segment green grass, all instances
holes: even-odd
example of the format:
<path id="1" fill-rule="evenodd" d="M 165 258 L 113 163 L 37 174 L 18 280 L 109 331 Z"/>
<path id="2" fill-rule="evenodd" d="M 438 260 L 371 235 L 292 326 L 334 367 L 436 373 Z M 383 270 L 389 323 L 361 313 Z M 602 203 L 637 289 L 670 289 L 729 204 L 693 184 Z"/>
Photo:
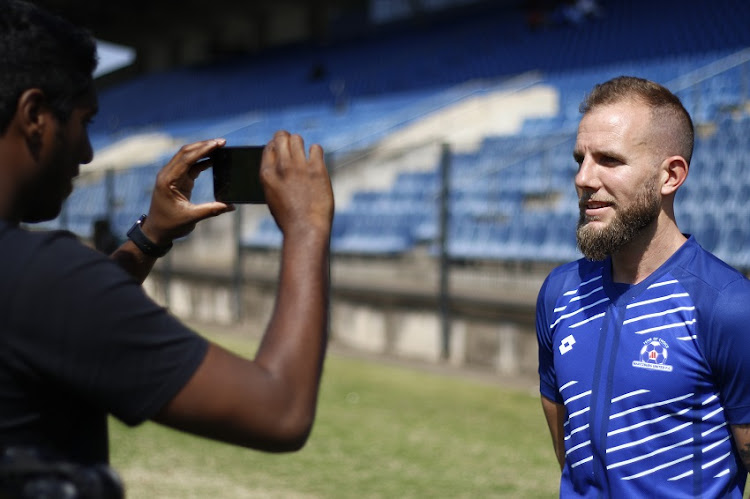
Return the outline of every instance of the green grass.
<path id="1" fill-rule="evenodd" d="M 315 427 L 306 447 L 296 454 L 271 455 L 242 449 L 187 435 L 150 423 L 132 430 L 115 421 L 111 422 L 111 461 L 126 483 L 128 498 L 316 498 L 539 497 L 556 497 L 559 475 L 537 394 L 510 390 L 480 382 L 329 355 L 326 364 Z M 251 355 L 255 344 L 232 337 L 213 337 L 235 351 Z"/>

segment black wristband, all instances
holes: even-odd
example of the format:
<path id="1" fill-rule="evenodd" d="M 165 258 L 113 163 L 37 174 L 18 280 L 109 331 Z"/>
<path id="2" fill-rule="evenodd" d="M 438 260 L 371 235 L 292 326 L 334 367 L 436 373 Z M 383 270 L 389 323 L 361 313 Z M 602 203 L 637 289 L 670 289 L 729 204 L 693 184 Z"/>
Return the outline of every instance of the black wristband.
<path id="1" fill-rule="evenodd" d="M 127 236 L 139 249 L 145 255 L 158 258 L 164 256 L 173 247 L 171 242 L 166 246 L 160 246 L 151 241 L 143 232 L 141 228 L 142 223 L 146 220 L 147 215 L 143 214 L 127 232 Z"/>

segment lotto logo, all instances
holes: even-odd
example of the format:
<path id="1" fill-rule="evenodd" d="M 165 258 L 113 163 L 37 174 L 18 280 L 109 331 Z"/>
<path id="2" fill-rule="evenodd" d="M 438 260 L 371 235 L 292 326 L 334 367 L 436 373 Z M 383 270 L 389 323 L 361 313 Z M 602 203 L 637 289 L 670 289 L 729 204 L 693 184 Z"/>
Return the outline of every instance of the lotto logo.
<path id="1" fill-rule="evenodd" d="M 562 340 L 560 345 L 559 350 L 562 355 L 572 350 L 572 348 L 576 341 L 573 335 L 569 335 Z"/>

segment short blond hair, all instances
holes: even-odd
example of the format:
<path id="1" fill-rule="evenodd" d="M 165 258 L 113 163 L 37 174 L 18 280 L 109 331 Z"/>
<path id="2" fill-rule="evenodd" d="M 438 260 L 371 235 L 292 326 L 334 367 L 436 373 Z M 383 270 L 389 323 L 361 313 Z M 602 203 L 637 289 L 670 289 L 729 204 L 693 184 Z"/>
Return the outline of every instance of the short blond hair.
<path id="1" fill-rule="evenodd" d="M 600 106 L 617 103 L 630 99 L 641 102 L 650 108 L 654 121 L 668 131 L 676 149 L 669 154 L 679 154 L 690 164 L 694 146 L 694 126 L 690 116 L 678 97 L 662 85 L 646 79 L 630 76 L 619 76 L 603 83 L 597 84 L 586 97 L 579 107 L 580 112 L 584 115 L 595 108 Z"/>

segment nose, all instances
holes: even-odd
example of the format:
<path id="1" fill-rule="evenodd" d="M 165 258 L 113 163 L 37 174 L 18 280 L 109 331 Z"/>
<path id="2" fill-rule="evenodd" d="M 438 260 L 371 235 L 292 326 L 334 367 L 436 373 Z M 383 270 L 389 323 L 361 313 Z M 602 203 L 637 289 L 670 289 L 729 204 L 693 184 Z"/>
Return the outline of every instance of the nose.
<path id="1" fill-rule="evenodd" d="M 595 163 L 587 154 L 581 161 L 576 175 L 574 180 L 576 188 L 579 192 L 587 190 L 596 190 L 598 187 L 598 179 L 596 176 Z"/>
<path id="2" fill-rule="evenodd" d="M 90 139 L 87 133 L 83 142 L 80 161 L 81 164 L 86 164 L 90 163 L 93 159 L 94 154 Z"/>

